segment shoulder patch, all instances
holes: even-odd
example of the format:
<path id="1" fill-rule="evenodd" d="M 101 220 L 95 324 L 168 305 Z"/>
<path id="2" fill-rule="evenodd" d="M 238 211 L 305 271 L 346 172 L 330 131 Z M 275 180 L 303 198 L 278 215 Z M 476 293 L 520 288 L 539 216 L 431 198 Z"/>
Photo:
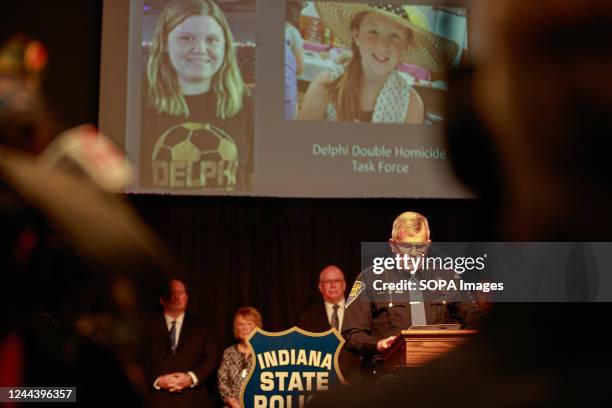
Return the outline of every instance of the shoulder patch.
<path id="1" fill-rule="evenodd" d="M 356 280 L 353 285 L 350 291 L 349 296 L 345 304 L 345 308 L 348 308 L 351 304 L 366 288 L 366 287 L 365 283 L 360 281 Z"/>

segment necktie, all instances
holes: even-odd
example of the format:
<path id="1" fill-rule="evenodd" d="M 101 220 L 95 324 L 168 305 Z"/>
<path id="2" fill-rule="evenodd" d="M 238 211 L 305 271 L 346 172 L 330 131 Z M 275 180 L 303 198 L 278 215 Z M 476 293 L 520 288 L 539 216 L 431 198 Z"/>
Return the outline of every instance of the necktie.
<path id="1" fill-rule="evenodd" d="M 170 347 L 172 353 L 174 356 L 176 349 L 176 325 L 176 321 L 172 321 L 172 323 L 171 328 L 169 333 Z"/>
<path id="2" fill-rule="evenodd" d="M 420 325 L 426 325 L 426 318 L 424 304 L 423 295 L 422 291 L 418 290 L 412 290 L 409 292 L 410 296 L 410 300 L 411 320 L 413 326 Z M 418 284 L 414 276 L 411 280 L 415 282 L 415 285 L 418 289 Z"/>
<path id="3" fill-rule="evenodd" d="M 339 305 L 335 304 L 333 306 L 333 310 L 331 318 L 331 327 L 337 329 L 335 330 L 339 330 L 339 320 L 338 311 Z"/>

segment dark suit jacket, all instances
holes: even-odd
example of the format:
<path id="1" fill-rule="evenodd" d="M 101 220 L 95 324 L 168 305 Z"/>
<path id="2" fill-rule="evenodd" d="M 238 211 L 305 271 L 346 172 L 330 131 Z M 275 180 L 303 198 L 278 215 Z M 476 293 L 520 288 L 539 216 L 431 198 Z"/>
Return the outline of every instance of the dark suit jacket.
<path id="1" fill-rule="evenodd" d="M 171 354 L 168 329 L 163 315 L 155 320 L 153 327 L 151 353 L 148 369 L 148 380 L 151 387 L 151 407 L 205 407 L 211 404 L 206 387 L 207 380 L 216 364 L 217 356 L 216 349 L 208 331 L 203 327 L 199 319 L 189 314 L 185 314 L 175 354 Z M 188 388 L 179 393 L 171 393 L 165 390 L 157 390 L 152 386 L 157 377 L 174 372 L 187 372 L 191 371 L 198 377 L 198 385 L 192 388 Z"/>
<path id="2" fill-rule="evenodd" d="M 322 300 L 311 305 L 301 313 L 298 325 L 301 329 L 313 332 L 323 332 L 329 330 L 331 327 L 328 319 L 323 300 Z M 340 368 L 345 378 L 349 382 L 354 382 L 358 379 L 360 362 L 358 357 L 346 351 L 343 346 L 339 356 L 339 362 Z"/>
<path id="3" fill-rule="evenodd" d="M 313 304 L 303 311 L 300 316 L 298 327 L 308 331 L 315 332 L 322 332 L 326 331 L 330 329 L 330 324 L 328 320 L 323 300 Z"/>

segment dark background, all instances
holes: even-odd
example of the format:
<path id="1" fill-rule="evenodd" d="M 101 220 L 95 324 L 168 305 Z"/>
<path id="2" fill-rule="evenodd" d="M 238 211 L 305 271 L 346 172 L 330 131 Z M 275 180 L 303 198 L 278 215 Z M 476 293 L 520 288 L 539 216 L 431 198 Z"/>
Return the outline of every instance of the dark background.
<path id="1" fill-rule="evenodd" d="M 172 248 L 186 268 L 190 292 L 190 310 L 203 318 L 216 335 L 219 348 L 231 344 L 233 314 L 240 306 L 253 305 L 262 313 L 265 329 L 275 331 L 291 327 L 297 320 L 300 311 L 317 299 L 318 272 L 327 264 L 334 263 L 344 270 L 349 288 L 359 271 L 361 241 L 386 241 L 389 237 L 393 219 L 401 212 L 411 210 L 421 212 L 429 218 L 433 241 L 495 241 L 497 236 L 492 210 L 479 200 L 385 199 L 289 199 L 232 197 L 186 197 L 155 195 L 132 195 L 127 198 L 144 218 Z M 0 40 L 5 41 L 12 33 L 23 32 L 44 42 L 51 54 L 43 88 L 50 106 L 62 130 L 84 123 L 97 123 L 102 6 L 102 0 L 63 0 L 51 1 L 22 0 L 4 5 L 0 17 Z"/>
<path id="2" fill-rule="evenodd" d="M 125 197 L 171 247 L 186 267 L 191 290 L 190 309 L 203 318 L 214 332 L 221 348 L 232 342 L 232 319 L 236 308 L 252 304 L 262 312 L 265 328 L 273 331 L 288 328 L 296 321 L 300 310 L 316 299 L 318 272 L 326 264 L 335 263 L 345 271 L 349 287 L 358 272 L 360 241 L 383 241 L 389 238 L 392 219 L 403 210 L 416 210 L 429 217 L 433 241 L 461 241 L 504 240 L 504 235 L 497 232 L 494 210 L 480 200 L 378 199 L 296 199 L 148 196 Z M 558 406 L 609 406 L 587 402 L 609 391 L 605 377 L 598 374 L 609 367 L 609 348 L 606 337 L 593 330 L 609 320 L 611 304 L 561 303 L 496 305 L 497 317 L 480 335 L 481 343 L 466 360 L 421 378 L 432 390 L 447 389 L 440 381 L 441 374 L 449 373 L 458 393 L 449 393 L 455 406 L 463 406 L 457 394 L 477 406 L 479 394 L 530 385 L 528 394 L 534 396 L 531 382 L 544 378 L 548 395 L 550 385 L 577 398 L 571 400 L 560 397 Z M 97 122 L 102 0 L 21 0 L 3 3 L 0 15 L 0 42 L 15 32 L 24 32 L 43 41 L 51 52 L 44 90 L 61 128 Z M 609 217 L 586 214 L 578 217 L 590 221 L 574 239 L 610 241 Z M 471 378 L 477 385 L 488 384 L 485 377 L 472 376 L 461 368 L 484 360 L 491 361 L 500 377 L 484 390 L 463 383 Z M 483 157 L 476 157 L 465 170 L 485 179 L 488 173 L 482 171 Z M 463 372 L 460 390 L 456 388 L 456 372 Z"/>

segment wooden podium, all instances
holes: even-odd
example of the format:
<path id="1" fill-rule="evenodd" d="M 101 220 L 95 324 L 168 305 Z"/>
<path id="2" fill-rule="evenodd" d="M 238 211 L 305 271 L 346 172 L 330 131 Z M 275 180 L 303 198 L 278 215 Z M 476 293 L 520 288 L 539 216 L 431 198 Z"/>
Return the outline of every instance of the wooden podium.
<path id="1" fill-rule="evenodd" d="M 471 335 L 477 333 L 477 330 L 465 330 L 455 329 L 453 330 L 403 330 L 394 341 L 391 346 L 382 355 L 386 367 L 391 368 L 399 368 L 414 367 L 422 365 L 431 360 L 441 356 L 468 340 Z"/>

